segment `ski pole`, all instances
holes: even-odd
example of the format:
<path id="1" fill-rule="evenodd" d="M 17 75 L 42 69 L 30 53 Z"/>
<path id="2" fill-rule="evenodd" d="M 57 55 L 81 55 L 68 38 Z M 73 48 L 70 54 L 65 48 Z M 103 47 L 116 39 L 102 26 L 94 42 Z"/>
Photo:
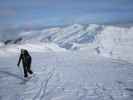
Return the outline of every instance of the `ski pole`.
<path id="1" fill-rule="evenodd" d="M 22 69 L 19 67 L 18 67 L 21 74 L 22 76 L 23 74 Z"/>

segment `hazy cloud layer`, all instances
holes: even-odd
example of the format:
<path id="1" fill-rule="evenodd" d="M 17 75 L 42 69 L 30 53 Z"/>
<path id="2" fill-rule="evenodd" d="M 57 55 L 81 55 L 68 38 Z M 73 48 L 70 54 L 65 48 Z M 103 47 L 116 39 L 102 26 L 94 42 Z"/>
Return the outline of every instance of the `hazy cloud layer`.
<path id="1" fill-rule="evenodd" d="M 26 26 L 28 27 L 37 26 L 41 26 L 41 25 L 45 26 L 62 25 L 76 23 L 122 23 L 132 23 L 133 21 L 133 8 L 132 3 L 133 5 L 133 0 L 0 0 L 0 30 L 4 28 L 4 29 L 8 27 L 22 27 Z"/>

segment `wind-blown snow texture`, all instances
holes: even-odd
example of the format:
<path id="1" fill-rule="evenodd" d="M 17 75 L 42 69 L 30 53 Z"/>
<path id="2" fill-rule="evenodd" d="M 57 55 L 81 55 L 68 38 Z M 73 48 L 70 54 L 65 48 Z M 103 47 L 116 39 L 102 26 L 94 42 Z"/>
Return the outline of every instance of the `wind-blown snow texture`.
<path id="1" fill-rule="evenodd" d="M 133 26 L 126 26 L 98 25 L 84 25 L 74 24 L 74 25 L 63 27 L 57 27 L 40 30 L 36 30 L 27 32 L 21 32 L 15 35 L 14 39 L 7 39 L 1 40 L 0 45 L 0 100 L 133 100 L 133 57 L 132 53 L 133 47 L 133 36 L 132 34 L 133 30 Z M 16 65 L 18 60 L 18 56 L 21 48 L 25 48 L 29 50 L 33 58 L 33 62 L 32 67 L 35 73 L 32 78 L 27 81 L 23 79 L 22 66 L 18 69 Z"/>

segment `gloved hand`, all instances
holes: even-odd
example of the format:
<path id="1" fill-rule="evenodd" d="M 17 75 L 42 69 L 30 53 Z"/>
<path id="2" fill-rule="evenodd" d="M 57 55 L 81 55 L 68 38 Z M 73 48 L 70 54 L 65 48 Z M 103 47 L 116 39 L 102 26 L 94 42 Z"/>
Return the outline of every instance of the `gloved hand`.
<path id="1" fill-rule="evenodd" d="M 19 67 L 19 64 L 16 65 Z"/>

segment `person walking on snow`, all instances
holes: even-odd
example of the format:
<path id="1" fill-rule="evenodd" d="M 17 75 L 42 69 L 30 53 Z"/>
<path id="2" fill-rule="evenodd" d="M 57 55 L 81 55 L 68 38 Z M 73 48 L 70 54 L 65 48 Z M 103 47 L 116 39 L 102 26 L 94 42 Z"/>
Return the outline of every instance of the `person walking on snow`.
<path id="1" fill-rule="evenodd" d="M 33 74 L 33 73 L 31 69 L 31 65 L 32 59 L 30 55 L 26 49 L 21 49 L 21 53 L 19 59 L 17 66 L 18 64 L 18 68 L 22 59 L 23 68 L 24 72 L 24 77 L 28 77 L 28 72 L 29 74 Z"/>

